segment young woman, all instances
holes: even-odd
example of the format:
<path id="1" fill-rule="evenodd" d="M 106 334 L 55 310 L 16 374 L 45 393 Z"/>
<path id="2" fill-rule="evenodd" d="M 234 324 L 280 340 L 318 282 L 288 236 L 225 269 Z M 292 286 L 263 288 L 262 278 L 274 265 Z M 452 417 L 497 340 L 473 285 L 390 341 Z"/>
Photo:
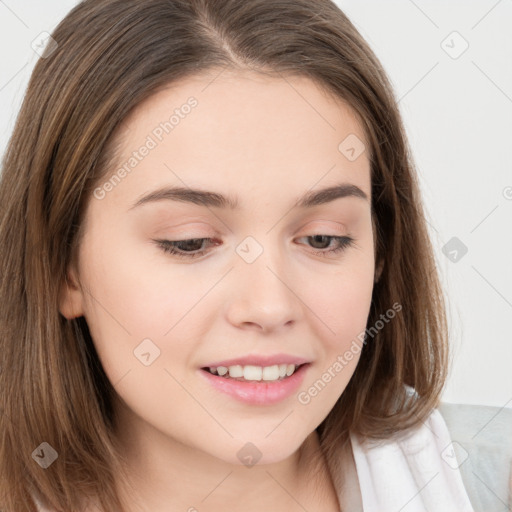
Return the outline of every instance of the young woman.
<path id="1" fill-rule="evenodd" d="M 441 452 L 452 442 L 438 408 L 449 362 L 444 305 L 414 169 L 394 95 L 378 60 L 346 16 L 330 0 L 86 0 L 73 9 L 57 28 L 35 68 L 3 164 L 0 186 L 1 341 L 0 508 L 3 512 L 34 511 L 214 511 L 230 509 L 307 511 L 473 511 L 459 473 L 444 462 Z"/>

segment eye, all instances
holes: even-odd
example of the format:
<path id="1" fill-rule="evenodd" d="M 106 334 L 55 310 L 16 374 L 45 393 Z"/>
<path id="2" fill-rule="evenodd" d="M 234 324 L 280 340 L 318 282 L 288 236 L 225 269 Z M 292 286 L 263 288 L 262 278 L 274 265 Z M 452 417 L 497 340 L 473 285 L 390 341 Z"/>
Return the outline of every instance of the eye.
<path id="1" fill-rule="evenodd" d="M 176 241 L 166 240 L 153 240 L 164 252 L 180 258 L 198 258 L 209 251 L 202 246 L 204 242 L 211 242 L 207 245 L 219 245 L 212 238 L 196 238 L 195 239 L 175 240 Z M 356 240 L 349 236 L 336 236 L 319 234 L 298 238 L 301 239 L 313 239 L 315 244 L 324 245 L 327 240 L 327 248 L 316 249 L 312 251 L 315 255 L 327 256 L 338 253 L 353 245 Z M 335 245 L 331 247 L 331 241 L 335 241 Z"/>
<path id="2" fill-rule="evenodd" d="M 197 238 L 193 239 L 179 240 L 174 241 L 166 240 L 155 240 L 159 247 L 165 252 L 181 258 L 198 258 L 208 251 L 205 249 L 198 250 L 203 244 L 204 241 L 211 241 L 211 238 Z M 194 250 L 197 252 L 190 252 Z"/>
<path id="3" fill-rule="evenodd" d="M 335 245 L 327 250 L 323 249 L 316 249 L 313 253 L 325 256 L 338 253 L 353 245 L 355 241 L 352 237 L 348 236 L 335 236 L 318 234 L 304 237 L 301 238 L 314 239 L 314 245 L 318 244 L 322 246 L 327 239 L 327 247 L 331 246 L 331 241 L 335 241 Z"/>

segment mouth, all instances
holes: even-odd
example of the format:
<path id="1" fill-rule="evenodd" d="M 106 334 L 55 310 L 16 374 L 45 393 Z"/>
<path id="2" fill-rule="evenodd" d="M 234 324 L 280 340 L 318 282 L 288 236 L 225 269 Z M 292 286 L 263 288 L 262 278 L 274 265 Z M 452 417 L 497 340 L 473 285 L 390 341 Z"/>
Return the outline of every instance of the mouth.
<path id="1" fill-rule="evenodd" d="M 297 365 L 280 364 L 267 367 L 261 367 L 249 365 L 243 366 L 237 365 L 226 367 L 204 367 L 199 370 L 199 374 L 204 377 L 206 383 L 215 390 L 226 396 L 249 405 L 267 406 L 281 402 L 291 397 L 301 385 L 311 364 L 310 362 Z"/>
<path id="2" fill-rule="evenodd" d="M 293 375 L 296 371 L 307 363 L 302 364 L 281 364 L 269 366 L 241 365 L 210 367 L 205 367 L 200 369 L 211 374 L 225 379 L 241 381 L 256 381 L 273 382 L 283 380 Z"/>

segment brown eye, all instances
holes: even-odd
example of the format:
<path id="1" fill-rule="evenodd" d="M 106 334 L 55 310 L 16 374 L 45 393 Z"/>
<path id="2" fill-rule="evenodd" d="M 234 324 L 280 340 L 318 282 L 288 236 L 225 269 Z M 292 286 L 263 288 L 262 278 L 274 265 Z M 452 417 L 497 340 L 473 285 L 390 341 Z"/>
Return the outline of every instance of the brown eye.
<path id="1" fill-rule="evenodd" d="M 329 247 L 333 239 L 336 243 L 335 246 L 329 249 L 322 248 L 318 248 L 314 247 L 315 249 L 313 252 L 320 255 L 326 255 L 335 254 L 346 249 L 354 244 L 355 240 L 351 237 L 347 236 L 336 236 L 317 234 L 319 235 L 314 235 L 301 237 L 307 239 L 314 239 L 313 245 L 315 246 L 319 245 Z"/>
<path id="2" fill-rule="evenodd" d="M 210 241 L 213 239 L 207 238 L 197 238 L 193 239 L 189 239 L 172 241 L 168 240 L 153 240 L 164 252 L 180 257 L 189 258 L 194 258 L 199 257 L 206 253 L 206 249 L 201 250 L 204 241 Z"/>

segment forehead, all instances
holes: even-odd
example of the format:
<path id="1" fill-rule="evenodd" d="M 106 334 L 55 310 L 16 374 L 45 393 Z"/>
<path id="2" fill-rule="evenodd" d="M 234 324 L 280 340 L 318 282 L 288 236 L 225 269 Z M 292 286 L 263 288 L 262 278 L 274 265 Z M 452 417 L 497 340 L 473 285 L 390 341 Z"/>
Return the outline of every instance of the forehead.
<path id="1" fill-rule="evenodd" d="M 247 189 L 278 199 L 286 188 L 294 197 L 318 184 L 323 187 L 344 181 L 355 184 L 370 195 L 369 148 L 357 115 L 349 105 L 305 77 L 272 77 L 251 72 L 218 71 L 186 78 L 170 84 L 137 106 L 124 121 L 116 136 L 118 143 L 117 166 L 126 165 L 143 146 L 151 147 L 134 165 L 120 187 L 116 186 L 111 196 L 129 195 L 133 198 L 143 192 L 160 185 L 201 186 L 208 189 L 226 189 L 226 183 L 235 191 Z"/>

